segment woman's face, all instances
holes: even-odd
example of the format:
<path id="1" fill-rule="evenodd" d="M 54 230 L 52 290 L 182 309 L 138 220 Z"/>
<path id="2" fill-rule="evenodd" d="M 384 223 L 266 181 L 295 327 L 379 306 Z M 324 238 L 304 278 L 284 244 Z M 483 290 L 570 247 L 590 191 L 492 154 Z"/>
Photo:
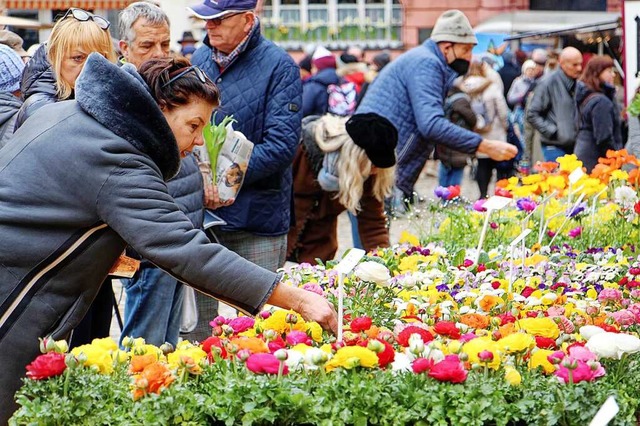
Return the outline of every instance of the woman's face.
<path id="1" fill-rule="evenodd" d="M 614 84 L 615 74 L 612 66 L 602 71 L 599 76 L 599 80 L 603 83 L 607 83 L 613 86 Z"/>
<path id="2" fill-rule="evenodd" d="M 79 46 L 77 46 L 70 50 L 64 57 L 61 64 L 60 71 L 61 78 L 72 87 L 75 87 L 75 82 L 79 75 L 90 52 L 88 52 Z"/>
<path id="3" fill-rule="evenodd" d="M 208 123 L 214 108 L 212 104 L 206 102 L 200 98 L 192 97 L 190 102 L 185 105 L 177 107 L 171 110 L 163 109 L 163 113 L 176 139 L 181 158 L 184 158 L 187 154 L 191 152 L 196 145 L 203 145 L 204 141 L 202 136 L 203 128 L 207 122 Z"/>

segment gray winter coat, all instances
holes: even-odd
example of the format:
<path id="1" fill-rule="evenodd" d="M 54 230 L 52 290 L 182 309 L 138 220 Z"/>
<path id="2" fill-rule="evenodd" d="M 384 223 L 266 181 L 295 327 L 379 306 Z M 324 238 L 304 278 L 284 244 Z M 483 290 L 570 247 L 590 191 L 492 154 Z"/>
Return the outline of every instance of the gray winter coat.
<path id="1" fill-rule="evenodd" d="M 179 150 L 168 123 L 132 66 L 119 68 L 96 53 L 90 55 L 76 84 L 76 99 L 45 106 L 35 112 L 28 126 L 21 127 L 0 154 L 0 314 L 0 424 L 5 424 L 15 408 L 12 399 L 28 364 L 38 355 L 38 337 L 64 338 L 79 323 L 115 261 L 128 243 L 146 258 L 178 279 L 249 314 L 257 314 L 278 282 L 278 276 L 243 259 L 222 246 L 210 243 L 204 233 L 196 229 L 168 194 L 165 181 L 175 175 L 180 163 Z"/>
<path id="2" fill-rule="evenodd" d="M 543 145 L 552 145 L 560 147 L 567 151 L 572 151 L 576 138 L 577 128 L 576 124 L 577 110 L 574 98 L 575 81 L 566 76 L 562 70 L 559 69 L 537 83 L 530 106 L 526 114 L 526 118 L 536 130 L 541 133 L 541 141 Z"/>
<path id="3" fill-rule="evenodd" d="M 22 101 L 11 93 L 5 92 L 0 94 L 0 148 L 6 145 L 13 134 L 18 111 L 22 105 Z"/>

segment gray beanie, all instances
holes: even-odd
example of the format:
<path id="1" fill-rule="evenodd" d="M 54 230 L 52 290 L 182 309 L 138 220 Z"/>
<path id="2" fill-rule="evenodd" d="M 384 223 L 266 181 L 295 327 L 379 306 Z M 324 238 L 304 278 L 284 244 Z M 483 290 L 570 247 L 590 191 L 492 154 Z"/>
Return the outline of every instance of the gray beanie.
<path id="1" fill-rule="evenodd" d="M 436 22 L 431 34 L 431 39 L 437 42 L 450 42 L 476 45 L 478 42 L 468 19 L 460 10 L 448 10 L 441 15 Z"/>

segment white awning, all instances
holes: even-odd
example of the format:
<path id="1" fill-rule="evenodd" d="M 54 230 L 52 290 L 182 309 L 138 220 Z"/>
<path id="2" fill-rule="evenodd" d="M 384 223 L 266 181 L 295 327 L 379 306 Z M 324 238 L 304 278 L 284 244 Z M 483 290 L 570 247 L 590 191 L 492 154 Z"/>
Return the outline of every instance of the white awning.
<path id="1" fill-rule="evenodd" d="M 473 31 L 477 33 L 487 33 L 514 34 L 534 32 L 538 33 L 555 32 L 569 28 L 594 26 L 605 23 L 612 23 L 620 18 L 620 14 L 613 12 L 588 12 L 566 11 L 516 11 L 518 12 L 501 13 L 490 18 L 477 25 Z"/>

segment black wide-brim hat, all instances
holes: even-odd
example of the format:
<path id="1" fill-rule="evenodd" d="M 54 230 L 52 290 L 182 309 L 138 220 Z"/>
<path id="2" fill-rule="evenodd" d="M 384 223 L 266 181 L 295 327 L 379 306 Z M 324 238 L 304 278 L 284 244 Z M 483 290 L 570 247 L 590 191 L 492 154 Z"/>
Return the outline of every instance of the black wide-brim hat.
<path id="1" fill-rule="evenodd" d="M 346 130 L 354 143 L 363 149 L 373 165 L 379 168 L 388 168 L 394 166 L 396 162 L 395 150 L 398 139 L 398 132 L 394 125 L 386 118 L 374 113 L 365 113 L 363 114 L 354 114 L 346 123 Z"/>

